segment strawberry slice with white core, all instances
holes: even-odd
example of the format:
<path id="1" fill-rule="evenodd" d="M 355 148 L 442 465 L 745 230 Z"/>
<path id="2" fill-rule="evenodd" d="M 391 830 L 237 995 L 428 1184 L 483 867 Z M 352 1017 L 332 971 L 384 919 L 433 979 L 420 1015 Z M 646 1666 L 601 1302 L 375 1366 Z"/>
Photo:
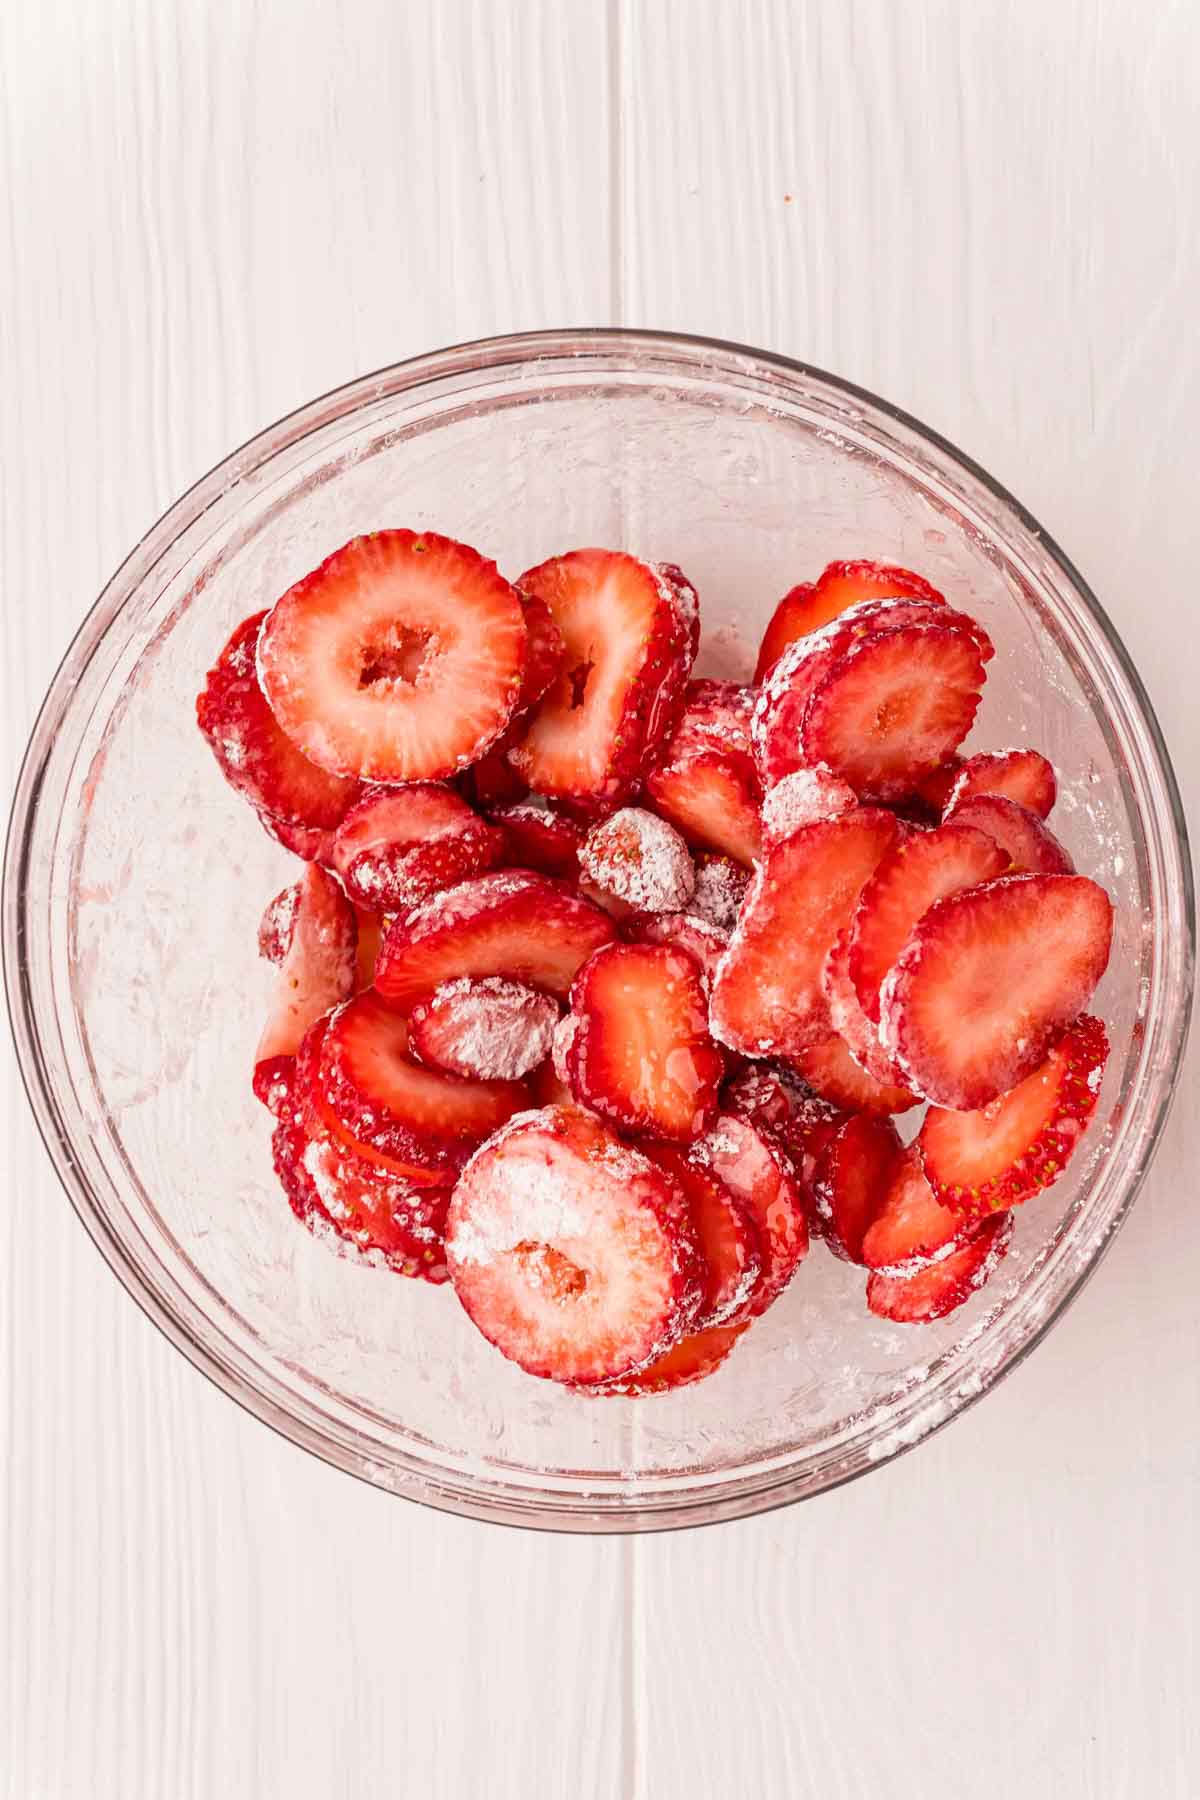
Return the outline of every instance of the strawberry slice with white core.
<path id="1" fill-rule="evenodd" d="M 516 869 L 482 876 L 438 895 L 392 925 L 383 941 L 375 983 L 384 998 L 403 1012 L 430 995 L 442 982 L 464 976 L 502 975 L 564 997 L 578 969 L 596 949 L 616 938 L 612 919 L 563 884 L 536 873 Z"/>
<path id="2" fill-rule="evenodd" d="M 354 779 L 328 773 L 306 757 L 276 721 L 259 685 L 256 669 L 256 647 L 266 612 L 261 612 L 242 621 L 225 645 L 196 700 L 197 722 L 229 784 L 248 799 L 271 830 L 275 826 L 300 828 L 305 849 L 289 844 L 310 861 L 309 851 L 322 833 L 336 827 L 359 789 Z"/>
<path id="3" fill-rule="evenodd" d="M 920 1101 L 910 1087 L 890 1082 L 880 1082 L 853 1057 L 845 1040 L 835 1033 L 823 1040 L 796 1051 L 790 1059 L 795 1069 L 814 1093 L 830 1104 L 848 1112 L 887 1115 L 903 1113 Z"/>
<path id="4" fill-rule="evenodd" d="M 603 947 L 583 966 L 571 989 L 571 1015 L 576 1024 L 565 1046 L 565 1073 L 577 1098 L 623 1130 L 674 1142 L 689 1142 L 705 1130 L 715 1116 L 725 1059 L 708 1034 L 706 994 L 700 972 L 692 957 L 679 949 L 637 943 Z"/>
<path id="5" fill-rule="evenodd" d="M 1011 1215 L 999 1214 L 992 1217 L 945 1257 L 930 1261 L 908 1275 L 874 1271 L 868 1279 L 866 1293 L 868 1309 L 875 1315 L 898 1323 L 928 1323 L 950 1315 L 984 1285 L 1007 1252 L 1012 1234 Z"/>
<path id="6" fill-rule="evenodd" d="M 881 995 L 881 1039 L 916 1090 L 939 1106 L 960 1112 L 980 1109 L 1013 1088 L 1041 1064 L 1056 1033 L 1082 1012 L 1106 968 L 1111 948 L 1113 909 L 1106 892 L 1087 877 L 1068 875 L 1011 875 L 941 901 L 925 914 L 886 980 Z"/>
<path id="7" fill-rule="evenodd" d="M 344 818 L 334 837 L 332 863 L 352 900 L 376 911 L 396 912 L 409 909 L 439 891 L 494 867 L 502 858 L 507 844 L 502 831 L 478 817 L 454 789 L 437 783 L 419 782 L 396 787 L 369 787 Z"/>
<path id="8" fill-rule="evenodd" d="M 834 1033 L 845 1045 L 852 1059 L 871 1080 L 874 1089 L 863 1091 L 862 1112 L 904 1111 L 918 1103 L 916 1096 L 904 1088 L 900 1075 L 880 1041 L 877 1028 L 862 1009 L 849 972 L 849 931 L 843 927 L 830 951 L 824 967 L 823 980 Z"/>
<path id="9" fill-rule="evenodd" d="M 579 853 L 580 864 L 595 885 L 637 911 L 670 912 L 683 909 L 691 898 L 695 883 L 695 870 L 684 838 L 666 821 L 639 807 L 621 808 L 589 832 Z"/>
<path id="10" fill-rule="evenodd" d="M 466 1080 L 415 1061 L 408 1023 L 369 988 L 339 1009 L 330 1020 L 321 1051 L 317 1087 L 320 1099 L 344 1132 L 359 1144 L 374 1147 L 404 1168 L 456 1171 L 467 1153 L 529 1102 L 527 1090 L 517 1081 Z"/>
<path id="11" fill-rule="evenodd" d="M 825 1239 L 835 1254 L 853 1263 L 863 1262 L 863 1238 L 881 1209 L 899 1168 L 903 1148 L 890 1119 L 861 1116 L 851 1119 L 838 1130 L 817 1163 L 814 1188 L 817 1211 L 823 1222 Z"/>
<path id="12" fill-rule="evenodd" d="M 938 901 L 971 886 L 1000 877 L 1008 867 L 1007 855 L 993 839 L 958 820 L 926 832 L 914 832 L 900 839 L 882 860 L 863 890 L 850 927 L 848 968 L 859 1002 L 870 1021 L 879 1022 L 879 989 L 923 914 Z"/>
<path id="13" fill-rule="evenodd" d="M 746 1207 L 756 1227 L 764 1267 L 745 1307 L 745 1318 L 759 1317 L 782 1293 L 809 1250 L 809 1233 L 803 1194 L 783 1152 L 772 1136 L 742 1116 L 722 1112 L 711 1131 L 693 1147 L 693 1159 L 709 1167 Z"/>
<path id="14" fill-rule="evenodd" d="M 916 1143 L 934 1196 L 957 1214 L 972 1214 L 1017 1206 L 1059 1179 L 1082 1137 L 1096 1105 L 1109 1052 L 1108 1037 L 1100 1020 L 1085 1015 L 1064 1032 L 1040 1066 L 1010 1091 L 976 1112 L 953 1112 L 931 1107 Z"/>
<path id="15" fill-rule="evenodd" d="M 896 598 L 915 598 L 933 605 L 945 605 L 940 592 L 914 572 L 895 565 L 860 560 L 831 562 L 815 583 L 802 583 L 791 589 L 779 603 L 762 639 L 754 681 L 761 684 L 790 644 L 813 633 L 850 609 L 864 602 Z"/>
<path id="16" fill-rule="evenodd" d="M 278 723 L 304 754 L 328 772 L 386 783 L 441 779 L 473 763 L 504 732 L 518 702 L 526 660 L 527 633 L 520 596 L 478 552 L 437 534 L 394 529 L 355 538 L 282 596 L 263 623 L 257 654 L 259 681 Z"/>
<path id="17" fill-rule="evenodd" d="M 442 984 L 428 1001 L 420 1002 L 409 1015 L 411 1045 L 423 1063 L 467 1079 L 517 1081 L 527 1075 L 550 1055 L 553 1033 L 559 1018 L 559 1004 L 549 995 L 501 976 L 478 979 L 462 978 Z"/>
<path id="18" fill-rule="evenodd" d="M 868 635 L 839 659 L 812 695 L 805 712 L 801 735 L 805 764 L 822 763 L 862 795 L 888 800 L 903 798 L 923 774 L 943 763 L 971 730 L 984 681 L 984 664 L 974 639 L 968 633 L 940 624 L 916 624 Z"/>
<path id="19" fill-rule="evenodd" d="M 822 987 L 823 964 L 838 932 L 848 921 L 864 884 L 900 830 L 894 816 L 882 810 L 862 809 L 803 828 L 773 847 L 757 870 L 730 947 L 719 968 L 712 993 L 712 1030 L 721 1042 L 745 1055 L 791 1055 L 829 1036 L 831 1028 L 828 1002 Z"/>
<path id="20" fill-rule="evenodd" d="M 674 1147 L 645 1143 L 640 1146 L 644 1154 L 674 1179 L 687 1198 L 705 1269 L 700 1307 L 696 1322 L 697 1330 L 742 1319 L 761 1272 L 762 1262 L 757 1229 L 747 1208 L 713 1172 Z"/>
<path id="21" fill-rule="evenodd" d="M 690 750 L 681 758 L 652 769 L 646 779 L 646 797 L 656 810 L 682 833 L 686 840 L 697 848 L 722 852 L 749 868 L 761 854 L 760 790 L 753 764 L 748 757 L 716 750 Z"/>
<path id="22" fill-rule="evenodd" d="M 768 790 L 762 804 L 761 821 L 763 840 L 768 849 L 804 826 L 840 816 L 858 806 L 858 799 L 853 789 L 826 768 L 798 768 Z"/>
<path id="23" fill-rule="evenodd" d="M 309 1026 L 353 992 L 356 964 L 356 923 L 354 911 L 335 878 L 314 864 L 301 877 L 284 953 L 279 964 L 271 1011 L 255 1052 L 254 1091 L 269 1105 Z"/>
<path id="24" fill-rule="evenodd" d="M 677 703 L 691 665 L 691 635 L 674 592 L 651 566 L 622 553 L 594 549 L 571 552 L 532 569 L 520 578 L 520 588 L 546 605 L 565 642 L 562 668 L 508 755 L 518 772 L 540 794 L 598 804 L 619 803 L 631 793 L 649 745 L 651 728 L 664 729 L 664 701 Z"/>
<path id="25" fill-rule="evenodd" d="M 1016 802 L 1045 819 L 1053 808 L 1057 794 L 1057 782 L 1052 763 L 1038 751 L 1025 749 L 1014 749 L 1001 752 L 980 753 L 965 759 L 957 769 L 943 802 L 947 815 L 955 811 L 960 803 L 979 794 L 999 795 Z"/>
<path id="26" fill-rule="evenodd" d="M 488 1142 L 471 1161 L 454 1190 L 446 1232 L 446 1252 L 457 1295 L 474 1324 L 503 1354 L 530 1374 L 571 1384 L 602 1383 L 645 1366 L 691 1330 L 700 1302 L 703 1269 L 685 1197 L 673 1180 L 637 1151 L 623 1144 L 599 1122 L 572 1108 L 553 1107 L 520 1116 Z"/>
<path id="27" fill-rule="evenodd" d="M 695 861 L 695 887 L 687 907 L 689 911 L 727 934 L 734 930 L 749 888 L 751 877 L 749 870 L 729 857 L 713 853 L 701 853 Z"/>
<path id="28" fill-rule="evenodd" d="M 890 1274 L 910 1275 L 932 1260 L 942 1260 L 963 1244 L 975 1226 L 938 1201 L 926 1177 L 919 1150 L 914 1143 L 902 1152 L 880 1207 L 876 1211 L 862 1238 L 861 1259 L 866 1266 Z"/>
<path id="29" fill-rule="evenodd" d="M 516 803 L 493 811 L 489 816 L 491 822 L 505 832 L 507 860 L 511 866 L 530 869 L 552 876 L 567 879 L 577 879 L 580 869 L 579 854 L 586 836 L 583 827 L 560 810 L 528 803 Z"/>
<path id="30" fill-rule="evenodd" d="M 969 826 L 989 836 L 1009 857 L 1009 873 L 1069 874 L 1074 872 L 1074 864 L 1068 852 L 1036 813 L 1017 802 L 999 794 L 974 794 L 955 805 L 947 820 Z"/>
<path id="31" fill-rule="evenodd" d="M 672 946 L 689 954 L 697 964 L 707 989 L 710 989 L 719 961 L 729 946 L 729 933 L 692 913 L 635 914 L 624 922 L 623 929 L 630 942 Z"/>
<path id="32" fill-rule="evenodd" d="M 706 1378 L 724 1363 L 747 1328 L 745 1322 L 703 1328 L 690 1333 L 640 1371 L 595 1387 L 579 1390 L 595 1397 L 614 1397 L 637 1398 L 671 1392 Z"/>

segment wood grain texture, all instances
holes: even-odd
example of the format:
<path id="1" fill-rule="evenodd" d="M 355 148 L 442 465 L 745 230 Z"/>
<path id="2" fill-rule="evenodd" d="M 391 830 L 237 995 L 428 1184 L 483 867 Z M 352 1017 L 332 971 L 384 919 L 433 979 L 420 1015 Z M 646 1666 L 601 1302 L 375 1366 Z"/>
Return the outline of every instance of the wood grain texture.
<path id="1" fill-rule="evenodd" d="M 745 339 L 834 368 L 925 416 L 1015 487 L 1079 561 L 1111 610 L 1151 688 L 1191 801 L 1197 797 L 1200 731 L 1178 647 L 1190 641 L 1200 522 L 1193 495 L 1200 396 L 1194 296 L 1200 291 L 1200 16 L 1187 0 L 974 0 L 741 0 L 245 0 L 9 0 L 0 10 L 0 590 L 4 637 L 0 746 L 10 778 L 51 669 L 93 594 L 149 520 L 228 448 L 292 406 L 351 375 L 442 342 L 551 322 L 652 324 Z M 1144 1197 L 1089 1291 L 1028 1365 L 952 1429 L 884 1473 L 805 1508 L 735 1527 L 620 1545 L 495 1532 L 398 1504 L 327 1470 L 244 1417 L 172 1352 L 117 1289 L 71 1216 L 35 1136 L 9 1057 L 1 1117 L 8 1191 L 0 1211 L 0 1795 L 6 1800 L 572 1795 L 644 1800 L 755 1793 L 765 1800 L 993 1800 L 1193 1800 L 1200 1787 L 1198 1588 L 1200 1584 L 1200 1348 L 1195 1107 L 1180 1105 Z"/>

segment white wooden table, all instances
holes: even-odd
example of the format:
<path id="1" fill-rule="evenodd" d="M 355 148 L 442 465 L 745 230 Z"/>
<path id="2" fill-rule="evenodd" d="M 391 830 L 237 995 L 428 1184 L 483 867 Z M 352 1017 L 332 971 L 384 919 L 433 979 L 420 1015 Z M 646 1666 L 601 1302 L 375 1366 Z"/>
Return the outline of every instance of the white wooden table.
<path id="1" fill-rule="evenodd" d="M 1200 12 L 1190 0 L 333 0 L 5 0 L 0 9 L 0 384 L 4 758 L 10 775 L 59 652 L 104 579 L 150 520 L 227 449 L 306 398 L 365 370 L 449 341 L 549 323 L 628 323 L 706 332 L 798 354 L 883 393 L 941 428 L 1019 492 L 1091 576 L 1145 674 L 1190 799 L 1198 795 L 1196 442 L 1200 436 Z M 325 1800 L 329 1797 L 851 1800 L 1194 1800 L 1200 1792 L 1200 1230 L 1195 1065 L 1144 1196 L 1103 1269 L 1048 1343 L 987 1402 L 906 1460 L 824 1500 L 752 1523 L 643 1541 L 565 1540 L 475 1526 L 400 1503 L 324 1468 L 235 1409 L 156 1335 L 105 1270 L 58 1191 L 8 1059 L 0 1225 L 0 1776 L 2 1800 Z"/>

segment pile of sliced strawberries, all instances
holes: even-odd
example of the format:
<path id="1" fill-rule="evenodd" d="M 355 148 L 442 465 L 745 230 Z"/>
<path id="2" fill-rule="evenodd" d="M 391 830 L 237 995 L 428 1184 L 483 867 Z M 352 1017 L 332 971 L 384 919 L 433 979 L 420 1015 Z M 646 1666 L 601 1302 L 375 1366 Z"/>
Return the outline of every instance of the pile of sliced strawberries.
<path id="1" fill-rule="evenodd" d="M 904 1323 L 943 1318 L 985 1282 L 1009 1245 L 1013 1209 L 1059 1179 L 1095 1107 L 1109 1047 L 1102 1023 L 1084 1012 L 1109 960 L 1113 909 L 1044 823 L 1057 798 L 1053 767 L 1032 748 L 963 755 L 994 650 L 983 628 L 912 571 L 872 562 L 838 562 L 783 597 L 764 636 L 753 687 L 691 678 L 701 625 L 696 591 L 678 568 L 595 548 L 555 557 L 510 583 L 477 551 L 432 533 L 391 530 L 356 539 L 234 632 L 198 696 L 198 720 L 225 776 L 306 868 L 265 910 L 258 945 L 278 967 L 276 1000 L 255 1055 L 254 1091 L 275 1116 L 274 1164 L 291 1209 L 313 1230 L 398 1273 L 451 1284 L 476 1327 L 521 1369 L 593 1394 L 640 1396 L 706 1377 L 792 1281 L 814 1238 L 867 1272 L 866 1305 Z"/>

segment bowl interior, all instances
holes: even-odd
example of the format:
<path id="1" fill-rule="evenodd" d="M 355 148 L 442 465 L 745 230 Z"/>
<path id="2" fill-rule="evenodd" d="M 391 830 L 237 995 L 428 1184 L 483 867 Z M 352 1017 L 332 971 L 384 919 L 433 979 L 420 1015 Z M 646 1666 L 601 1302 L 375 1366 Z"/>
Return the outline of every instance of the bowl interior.
<path id="1" fill-rule="evenodd" d="M 817 1490 L 904 1447 L 966 1403 L 1029 1343 L 1099 1251 L 1147 1159 L 1178 1045 L 1167 937 L 1188 938 L 1165 775 L 1122 661 L 1053 552 L 983 481 L 906 423 L 822 378 L 714 348 L 602 340 L 567 353 L 551 343 L 429 361 L 337 395 L 256 441 L 169 514 L 121 572 L 60 677 L 43 720 L 22 845 L 23 999 L 39 1103 L 94 1232 L 146 1305 L 229 1390 L 312 1449 L 386 1486 L 469 1511 L 554 1525 L 657 1524 L 714 1516 Z M 250 1061 L 273 974 L 255 955 L 262 906 L 297 870 L 223 783 L 194 725 L 193 695 L 229 631 L 354 533 L 386 525 L 428 526 L 477 545 L 509 575 L 565 547 L 596 542 L 683 564 L 700 591 L 706 630 L 699 672 L 749 678 L 759 635 L 780 592 L 833 557 L 859 554 L 910 563 L 983 621 L 998 646 L 972 746 L 1037 745 L 1060 771 L 1056 832 L 1118 904 L 1115 954 L 1096 1003 L 1115 1046 L 1094 1126 L 1067 1179 L 1019 1216 L 1012 1253 L 988 1289 L 940 1326 L 893 1327 L 866 1314 L 863 1275 L 816 1248 L 790 1290 L 710 1382 L 646 1402 L 583 1400 L 520 1374 L 479 1338 L 447 1290 L 432 1290 L 335 1254 L 295 1224 L 270 1174 L 269 1119 L 249 1094 Z"/>

